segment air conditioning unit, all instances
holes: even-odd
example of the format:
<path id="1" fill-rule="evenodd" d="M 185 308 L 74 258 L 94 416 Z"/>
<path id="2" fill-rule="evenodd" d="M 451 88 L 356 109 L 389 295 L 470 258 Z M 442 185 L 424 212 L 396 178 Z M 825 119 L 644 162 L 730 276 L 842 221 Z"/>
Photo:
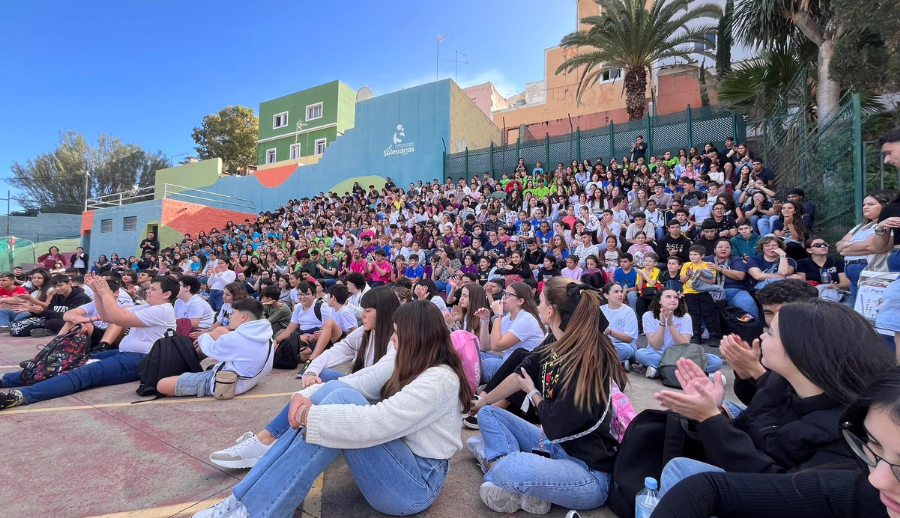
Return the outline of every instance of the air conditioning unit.
<path id="1" fill-rule="evenodd" d="M 520 99 L 516 101 L 516 106 L 523 106 L 526 104 L 526 100 L 524 99 Z"/>

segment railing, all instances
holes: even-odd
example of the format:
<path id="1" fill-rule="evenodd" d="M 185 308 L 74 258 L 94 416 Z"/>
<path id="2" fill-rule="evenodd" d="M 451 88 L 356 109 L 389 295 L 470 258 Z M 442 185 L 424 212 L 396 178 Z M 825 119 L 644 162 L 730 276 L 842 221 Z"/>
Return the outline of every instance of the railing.
<path id="1" fill-rule="evenodd" d="M 87 199 L 86 206 L 88 210 L 106 208 L 153 200 L 160 194 L 162 199 L 181 199 L 185 201 L 212 202 L 218 205 L 224 205 L 236 207 L 253 213 L 257 212 L 255 203 L 251 200 L 169 183 L 165 183 L 160 186 L 162 190 L 161 194 L 156 187 L 148 187 Z"/>

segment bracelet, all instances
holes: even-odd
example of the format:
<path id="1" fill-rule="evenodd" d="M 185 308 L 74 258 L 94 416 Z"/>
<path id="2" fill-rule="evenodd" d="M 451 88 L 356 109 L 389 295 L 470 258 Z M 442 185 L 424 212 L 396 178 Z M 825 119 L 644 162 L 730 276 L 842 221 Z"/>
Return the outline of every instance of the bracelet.
<path id="1" fill-rule="evenodd" d="M 308 406 L 304 406 L 299 419 L 298 418 L 298 423 L 305 427 L 307 426 L 307 421 L 308 413 L 312 405 L 306 405 Z"/>
<path id="2" fill-rule="evenodd" d="M 303 411 L 310 405 L 303 405 L 299 407 L 298 408 L 294 417 L 297 418 L 297 422 L 300 423 L 303 415 Z M 298 416 L 299 413 L 299 418 Z"/>
<path id="3" fill-rule="evenodd" d="M 532 396 L 536 394 L 540 396 L 540 392 L 535 388 L 536 389 L 533 389 L 527 394 L 526 399 L 531 400 Z"/>
<path id="4" fill-rule="evenodd" d="M 874 228 L 874 233 L 877 235 L 881 236 L 886 234 L 887 232 L 887 228 L 882 227 L 882 229 L 883 230 L 879 231 L 879 225 L 876 225 Z"/>

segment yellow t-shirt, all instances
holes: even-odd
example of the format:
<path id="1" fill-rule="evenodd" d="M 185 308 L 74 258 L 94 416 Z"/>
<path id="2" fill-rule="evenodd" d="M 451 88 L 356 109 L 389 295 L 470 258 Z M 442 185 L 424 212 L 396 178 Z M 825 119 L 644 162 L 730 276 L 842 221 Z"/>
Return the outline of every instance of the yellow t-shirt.
<path id="1" fill-rule="evenodd" d="M 651 271 L 649 275 L 650 279 L 653 281 L 650 285 L 646 282 L 644 277 L 638 274 L 638 281 L 639 292 L 643 293 L 643 288 L 649 285 L 652 286 L 658 282 L 659 277 L 660 273 L 660 268 L 654 267 Z M 645 269 L 641 268 L 640 270 L 642 271 Z"/>
<path id="2" fill-rule="evenodd" d="M 718 273 L 714 270 L 713 270 L 710 263 L 703 261 L 700 265 L 696 265 L 692 262 L 685 263 L 682 267 L 680 274 L 682 276 L 687 275 L 688 268 L 695 272 L 701 269 L 708 269 L 713 273 L 714 277 Z M 699 292 L 693 288 L 692 283 L 693 279 L 690 277 L 683 287 L 683 293 L 688 294 L 697 294 Z"/>

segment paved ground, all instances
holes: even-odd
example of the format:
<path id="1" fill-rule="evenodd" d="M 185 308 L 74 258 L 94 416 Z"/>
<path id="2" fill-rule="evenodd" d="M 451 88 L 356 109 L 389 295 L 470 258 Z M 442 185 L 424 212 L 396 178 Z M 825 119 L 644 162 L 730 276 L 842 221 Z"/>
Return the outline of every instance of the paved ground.
<path id="1" fill-rule="evenodd" d="M 190 514 L 225 496 L 247 471 L 222 469 L 209 463 L 208 453 L 227 446 L 246 431 L 261 429 L 282 407 L 299 385 L 292 371 L 275 371 L 250 393 L 231 401 L 173 398 L 135 405 L 137 383 L 93 389 L 65 398 L 0 412 L 0 434 L 4 445 L 0 473 L 0 499 L 4 518 L 83 517 L 149 518 Z M 370 508 L 355 485 L 345 463 L 340 458 L 325 473 L 295 516 L 304 518 L 359 517 L 382 516 Z M 482 480 L 481 472 L 464 450 L 453 457 L 451 470 L 439 499 L 421 517 L 497 516 L 481 503 L 477 490 Z M 14 338 L 4 334 L 0 336 L 0 374 L 16 369 L 19 361 L 30 358 L 48 339 Z M 636 409 L 658 408 L 651 395 L 662 386 L 658 381 L 631 374 L 631 384 L 626 390 Z M 584 517 L 612 517 L 611 512 L 604 508 L 582 513 Z M 562 518 L 567 510 L 554 506 L 548 516 Z M 476 433 L 463 429 L 464 440 Z M 727 368 L 723 371 L 732 380 L 732 372 Z"/>

